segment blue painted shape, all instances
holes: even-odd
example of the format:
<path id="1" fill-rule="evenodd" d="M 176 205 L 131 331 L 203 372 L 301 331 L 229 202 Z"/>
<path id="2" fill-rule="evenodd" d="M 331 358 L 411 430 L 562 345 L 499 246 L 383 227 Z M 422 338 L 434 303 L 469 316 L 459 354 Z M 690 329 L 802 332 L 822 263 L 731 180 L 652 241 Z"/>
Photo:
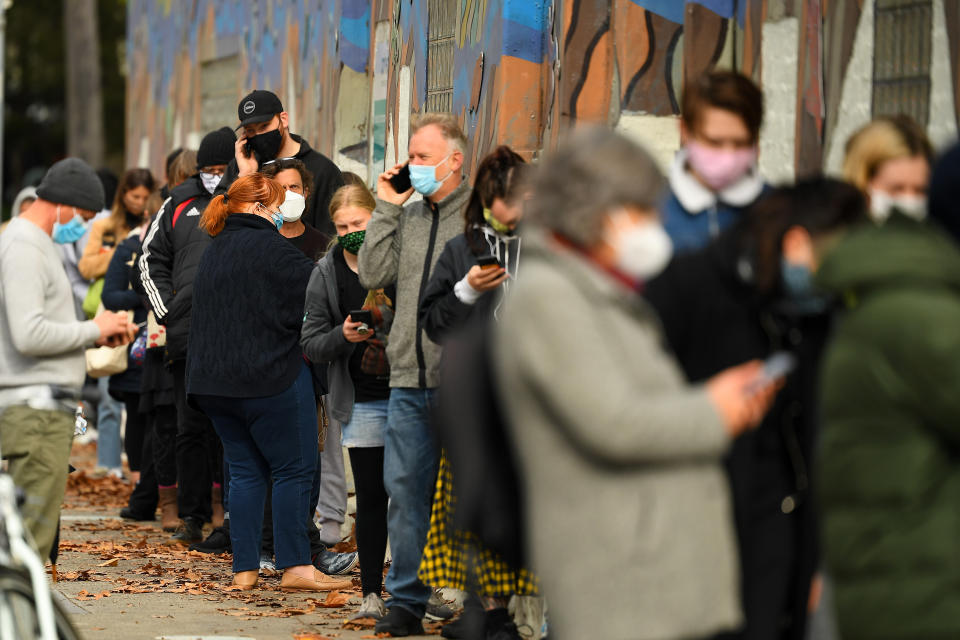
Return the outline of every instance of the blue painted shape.
<path id="1" fill-rule="evenodd" d="M 544 55 L 544 46 L 545 36 L 543 31 L 534 29 L 522 24 L 507 20 L 502 20 L 502 27 L 503 46 L 502 54 L 519 58 L 535 63 L 542 62 Z"/>
<path id="2" fill-rule="evenodd" d="M 688 0 L 684 3 L 680 0 L 630 0 L 634 4 L 659 15 L 678 24 L 683 24 L 685 6 L 687 2 L 700 5 L 727 19 L 733 17 L 738 4 L 741 11 L 747 0 Z"/>
<path id="3" fill-rule="evenodd" d="M 341 38 L 340 43 L 340 55 L 343 62 L 347 67 L 357 72 L 363 73 L 366 71 L 369 51 L 366 49 L 358 47 L 348 40 Z"/>

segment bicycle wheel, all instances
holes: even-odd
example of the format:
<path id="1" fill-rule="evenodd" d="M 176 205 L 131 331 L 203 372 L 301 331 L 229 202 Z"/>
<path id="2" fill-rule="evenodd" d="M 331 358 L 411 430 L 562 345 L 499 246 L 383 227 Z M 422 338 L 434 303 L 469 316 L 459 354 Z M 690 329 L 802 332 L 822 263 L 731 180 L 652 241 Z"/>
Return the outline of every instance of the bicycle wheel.
<path id="1" fill-rule="evenodd" d="M 40 634 L 32 587 L 29 579 L 21 573 L 4 569 L 0 574 L 0 640 L 14 640 L 38 638 Z M 79 633 L 75 630 L 67 615 L 62 611 L 57 602 L 52 601 L 58 640 L 81 640 Z"/>

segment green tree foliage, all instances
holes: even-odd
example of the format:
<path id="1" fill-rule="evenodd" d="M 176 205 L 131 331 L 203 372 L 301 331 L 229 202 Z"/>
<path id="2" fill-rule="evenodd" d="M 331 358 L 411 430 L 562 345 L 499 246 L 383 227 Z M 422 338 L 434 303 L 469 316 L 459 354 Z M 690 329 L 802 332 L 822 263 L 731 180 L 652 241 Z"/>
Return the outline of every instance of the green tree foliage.
<path id="1" fill-rule="evenodd" d="M 6 14 L 4 81 L 3 206 L 5 214 L 19 188 L 39 181 L 47 167 L 66 154 L 66 89 L 64 45 L 63 3 L 70 0 L 15 0 Z M 125 112 L 125 80 L 121 72 L 126 28 L 126 0 L 98 0 L 98 11 L 107 165 L 118 173 L 122 170 Z"/>

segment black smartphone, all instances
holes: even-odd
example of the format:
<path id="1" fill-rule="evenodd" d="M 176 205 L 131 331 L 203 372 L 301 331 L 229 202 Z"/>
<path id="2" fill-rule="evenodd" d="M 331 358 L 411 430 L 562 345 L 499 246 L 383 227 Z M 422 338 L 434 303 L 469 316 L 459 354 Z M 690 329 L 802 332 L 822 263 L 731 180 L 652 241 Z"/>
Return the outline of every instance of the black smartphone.
<path id="1" fill-rule="evenodd" d="M 499 267 L 501 266 L 499 262 L 495 256 L 489 254 L 477 257 L 477 264 L 483 269 L 489 269 Z"/>
<path id="2" fill-rule="evenodd" d="M 409 165 L 407 164 L 400 170 L 398 174 L 390 178 L 389 181 L 396 193 L 401 194 L 406 192 L 413 187 L 410 178 L 410 174 Z"/>
<path id="3" fill-rule="evenodd" d="M 361 322 L 371 327 L 373 323 L 372 311 L 368 310 L 356 310 L 349 313 L 350 317 L 353 322 Z"/>

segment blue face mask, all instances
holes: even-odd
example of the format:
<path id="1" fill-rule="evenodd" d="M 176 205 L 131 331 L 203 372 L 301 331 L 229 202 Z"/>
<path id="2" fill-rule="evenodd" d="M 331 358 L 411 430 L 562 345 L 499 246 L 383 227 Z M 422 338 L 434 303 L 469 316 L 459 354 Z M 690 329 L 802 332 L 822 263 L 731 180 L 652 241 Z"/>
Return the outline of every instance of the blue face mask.
<path id="1" fill-rule="evenodd" d="M 260 204 L 260 207 L 265 211 L 270 214 L 270 219 L 275 225 L 279 232 L 284 223 L 283 213 L 279 211 L 271 211 L 264 206 L 265 205 Z"/>
<path id="2" fill-rule="evenodd" d="M 781 265 L 781 271 L 784 290 L 791 301 L 801 313 L 812 314 L 822 313 L 828 307 L 828 298 L 819 291 L 814 284 L 812 271 L 808 266 L 795 264 L 782 260 Z"/>
<path id="3" fill-rule="evenodd" d="M 73 217 L 65 224 L 59 224 L 60 214 L 60 207 L 58 204 L 57 211 L 57 216 L 53 226 L 52 239 L 55 243 L 62 244 L 71 244 L 77 241 L 83 237 L 87 230 L 86 224 L 82 217 L 77 213 L 75 207 Z"/>
<path id="4" fill-rule="evenodd" d="M 435 165 L 419 165 L 409 164 L 410 177 L 411 183 L 415 190 L 426 197 L 433 195 L 453 172 L 451 171 L 441 180 L 436 180 L 436 168 L 450 157 L 451 154 L 449 154 Z"/>

